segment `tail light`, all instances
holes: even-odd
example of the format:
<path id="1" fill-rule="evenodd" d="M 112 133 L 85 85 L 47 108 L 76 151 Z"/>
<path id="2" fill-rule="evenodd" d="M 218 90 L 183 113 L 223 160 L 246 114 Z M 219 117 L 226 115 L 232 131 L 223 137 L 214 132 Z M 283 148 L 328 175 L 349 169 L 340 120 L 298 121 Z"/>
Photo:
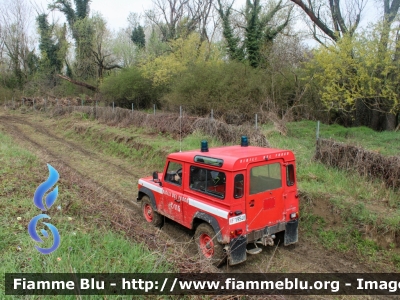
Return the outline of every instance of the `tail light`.
<path id="1" fill-rule="evenodd" d="M 299 216 L 298 212 L 294 212 L 296 213 L 291 213 L 290 216 L 291 219 L 297 219 Z"/>
<path id="2" fill-rule="evenodd" d="M 243 234 L 243 229 L 239 228 L 241 229 L 237 229 L 230 231 L 230 237 L 232 238 L 236 238 L 234 237 L 239 236 Z"/>

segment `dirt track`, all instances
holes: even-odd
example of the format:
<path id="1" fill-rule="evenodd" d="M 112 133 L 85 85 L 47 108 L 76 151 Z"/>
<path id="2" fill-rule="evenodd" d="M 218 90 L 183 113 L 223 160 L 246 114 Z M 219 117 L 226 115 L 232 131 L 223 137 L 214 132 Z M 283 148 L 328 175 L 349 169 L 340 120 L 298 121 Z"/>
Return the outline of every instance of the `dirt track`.
<path id="1" fill-rule="evenodd" d="M 0 130 L 13 138 L 15 142 L 35 154 L 44 164 L 49 163 L 75 176 L 77 182 L 90 182 L 103 196 L 98 200 L 111 199 L 116 200 L 114 205 L 123 205 L 125 209 L 129 209 L 138 228 L 145 225 L 135 200 L 137 193 L 137 181 L 139 177 L 149 173 L 139 162 L 133 164 L 123 159 L 108 156 L 95 148 L 84 148 L 79 142 L 66 137 L 58 132 L 63 131 L 56 128 L 58 122 L 53 119 L 48 119 L 27 115 L 11 114 L 0 112 Z M 326 250 L 319 245 L 314 244 L 308 239 L 303 236 L 300 229 L 300 236 L 299 243 L 293 247 L 264 248 L 261 254 L 249 257 L 247 262 L 233 267 L 220 269 L 220 271 L 239 272 L 297 272 L 348 273 L 382 271 L 381 269 L 376 270 L 350 257 Z M 192 232 L 171 221 L 167 221 L 162 231 L 177 244 L 188 244 L 187 251 L 188 256 L 195 257 L 194 251 L 195 247 L 190 241 L 192 237 Z"/>

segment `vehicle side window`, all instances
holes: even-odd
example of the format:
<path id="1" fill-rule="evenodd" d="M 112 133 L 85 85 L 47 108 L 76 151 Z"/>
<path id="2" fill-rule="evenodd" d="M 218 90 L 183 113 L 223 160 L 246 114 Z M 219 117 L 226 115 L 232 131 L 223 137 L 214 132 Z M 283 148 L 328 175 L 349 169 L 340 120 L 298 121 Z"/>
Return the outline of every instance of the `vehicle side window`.
<path id="1" fill-rule="evenodd" d="M 174 162 L 169 162 L 166 174 L 165 175 L 165 181 L 178 185 L 181 185 L 182 183 L 182 164 L 181 164 Z"/>
<path id="2" fill-rule="evenodd" d="M 244 192 L 244 175 L 242 174 L 237 174 L 234 179 L 234 198 L 237 199 L 241 198 L 243 196 Z"/>
<path id="3" fill-rule="evenodd" d="M 208 194 L 221 199 L 224 199 L 225 195 L 226 178 L 225 173 L 204 168 L 192 166 L 190 168 L 190 188 L 193 190 Z"/>
<path id="4" fill-rule="evenodd" d="M 294 165 L 290 164 L 289 164 L 286 169 L 286 176 L 287 186 L 293 186 L 295 182 L 295 178 Z"/>
<path id="5" fill-rule="evenodd" d="M 272 164 L 264 165 L 251 168 L 250 173 L 250 195 L 259 193 L 279 188 L 282 186 L 281 171 L 281 167 L 280 163 L 274 163 Z"/>

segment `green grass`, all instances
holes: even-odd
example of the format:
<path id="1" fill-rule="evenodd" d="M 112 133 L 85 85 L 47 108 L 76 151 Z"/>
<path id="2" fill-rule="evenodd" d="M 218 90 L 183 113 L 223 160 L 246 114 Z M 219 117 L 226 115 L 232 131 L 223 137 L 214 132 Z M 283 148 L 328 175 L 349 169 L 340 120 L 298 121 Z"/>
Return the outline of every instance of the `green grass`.
<path id="1" fill-rule="evenodd" d="M 79 133 L 75 128 L 71 127 L 71 123 L 78 119 L 82 118 L 81 113 L 75 113 L 75 114 L 62 120 L 59 125 L 60 133 L 69 138 L 77 138 L 81 141 L 90 145 L 94 145 L 106 154 L 127 159 L 135 164 L 139 162 L 142 166 L 151 168 L 155 167 L 161 171 L 164 166 L 166 156 L 170 153 L 200 148 L 200 141 L 207 140 L 210 147 L 220 146 L 223 143 L 214 138 L 198 132 L 192 134 L 182 138 L 182 142 L 168 133 L 163 133 L 141 128 L 132 127 L 126 128 L 111 127 L 100 124 L 96 121 L 90 122 L 85 124 L 86 128 L 84 133 Z"/>
<path id="2" fill-rule="evenodd" d="M 400 155 L 400 135 L 398 132 L 390 131 L 378 132 L 366 127 L 357 127 L 347 128 L 336 124 L 328 125 L 320 123 L 320 132 L 319 134 L 320 138 L 330 139 L 331 138 L 337 141 L 358 146 L 373 151 L 377 152 L 383 155 Z M 302 139 L 310 142 L 315 143 L 316 137 L 317 122 L 313 121 L 299 121 L 301 122 L 288 123 L 289 135 L 298 139 Z"/>
<path id="3" fill-rule="evenodd" d="M 150 252 L 144 245 L 132 242 L 121 233 L 112 231 L 106 227 L 97 227 L 95 222 L 87 222 L 83 216 L 79 216 L 79 206 L 83 205 L 79 200 L 79 187 L 69 187 L 61 178 L 57 184 L 59 188 L 59 195 L 53 207 L 46 213 L 51 216 L 51 221 L 45 220 L 57 227 L 61 237 L 61 243 L 59 249 L 48 255 L 44 255 L 35 250 L 35 245 L 46 248 L 52 243 L 51 239 L 41 244 L 33 241 L 27 231 L 27 226 L 30 220 L 41 212 L 34 206 L 32 198 L 37 186 L 47 178 L 47 167 L 31 153 L 15 145 L 11 139 L 0 132 L 0 254 L 0 298 L 4 299 L 4 279 L 5 273 L 58 273 L 75 273 L 92 272 L 101 273 L 105 272 L 154 273 L 172 272 L 174 267 L 158 254 Z M 64 214 L 62 206 L 59 210 L 56 206 L 60 203 L 66 203 L 69 197 L 77 200 L 73 202 L 77 207 L 68 209 L 68 214 Z M 52 297 L 40 297 L 40 299 L 49 299 Z M 71 300 L 76 298 L 72 295 Z"/>

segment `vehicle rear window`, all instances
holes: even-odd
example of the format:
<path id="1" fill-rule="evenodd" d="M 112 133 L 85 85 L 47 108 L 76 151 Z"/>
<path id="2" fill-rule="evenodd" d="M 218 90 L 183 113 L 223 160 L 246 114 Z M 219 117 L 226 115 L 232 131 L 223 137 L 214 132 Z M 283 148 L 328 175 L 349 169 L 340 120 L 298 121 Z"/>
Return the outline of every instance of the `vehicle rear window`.
<path id="1" fill-rule="evenodd" d="M 244 175 L 242 174 L 237 174 L 234 179 L 234 198 L 237 199 L 241 198 L 243 196 L 244 192 Z"/>
<path id="2" fill-rule="evenodd" d="M 280 163 L 272 163 L 274 164 L 269 164 L 255 167 L 251 168 L 250 173 L 250 195 L 259 193 L 279 188 L 282 186 L 281 173 L 281 167 Z"/>
<path id="3" fill-rule="evenodd" d="M 286 169 L 286 176 L 287 186 L 293 186 L 295 182 L 295 178 L 294 165 L 290 164 L 289 164 Z"/>

